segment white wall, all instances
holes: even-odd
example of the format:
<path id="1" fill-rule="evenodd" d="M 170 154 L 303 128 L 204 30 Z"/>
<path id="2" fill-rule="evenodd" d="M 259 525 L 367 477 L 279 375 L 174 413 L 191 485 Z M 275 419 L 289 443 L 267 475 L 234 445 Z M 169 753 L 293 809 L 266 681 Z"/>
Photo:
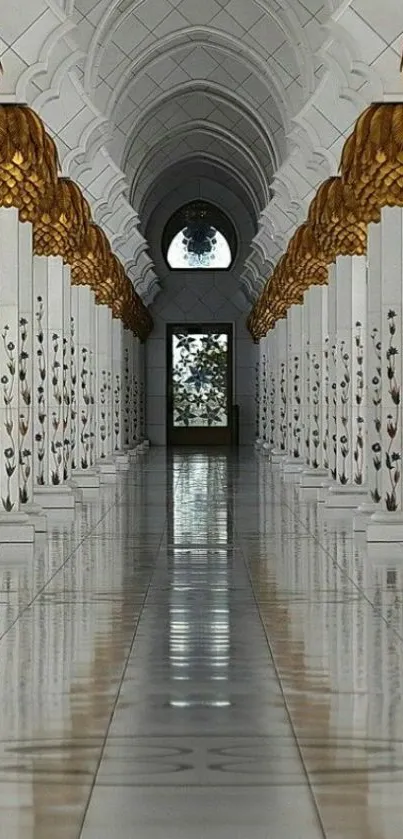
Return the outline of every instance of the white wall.
<path id="1" fill-rule="evenodd" d="M 147 433 L 152 445 L 165 445 L 166 438 L 166 324 L 186 322 L 231 322 L 234 326 L 234 403 L 240 405 L 240 444 L 253 444 L 255 436 L 255 407 L 254 403 L 255 369 L 258 348 L 253 343 L 245 325 L 247 313 L 250 307 L 240 291 L 239 280 L 229 274 L 220 272 L 216 274 L 211 272 L 201 276 L 200 272 L 171 272 L 169 280 L 165 279 L 165 288 L 158 296 L 151 310 L 155 323 L 154 331 L 146 345 L 147 397 Z"/>

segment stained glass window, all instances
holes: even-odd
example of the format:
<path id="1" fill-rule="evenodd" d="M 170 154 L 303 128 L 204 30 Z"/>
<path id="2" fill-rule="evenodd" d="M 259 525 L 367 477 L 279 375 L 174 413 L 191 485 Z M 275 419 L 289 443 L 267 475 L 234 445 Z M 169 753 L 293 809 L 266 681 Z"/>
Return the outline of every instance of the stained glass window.
<path id="1" fill-rule="evenodd" d="M 179 209 L 171 218 L 164 231 L 163 238 L 163 250 L 170 269 L 203 269 L 224 270 L 229 269 L 235 257 L 237 241 L 234 227 L 231 221 L 219 208 L 202 201 L 196 201 Z"/>
<path id="2" fill-rule="evenodd" d="M 167 257 L 169 266 L 174 269 L 188 268 L 193 269 L 226 269 L 231 265 L 232 257 L 229 245 L 223 234 L 211 226 L 206 231 L 204 225 L 199 227 L 194 226 L 185 228 L 176 234 L 169 247 Z"/>
<path id="3" fill-rule="evenodd" d="M 188 333 L 172 335 L 173 377 L 173 422 L 175 427 L 228 427 L 227 381 L 229 338 L 228 334 L 213 334 Z"/>

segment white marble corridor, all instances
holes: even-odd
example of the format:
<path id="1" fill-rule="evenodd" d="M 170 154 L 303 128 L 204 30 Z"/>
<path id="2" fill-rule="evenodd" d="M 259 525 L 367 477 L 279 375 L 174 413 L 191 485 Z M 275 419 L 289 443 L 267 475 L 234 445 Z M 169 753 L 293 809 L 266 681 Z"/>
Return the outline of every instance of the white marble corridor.
<path id="1" fill-rule="evenodd" d="M 304 497 L 301 487 L 285 481 L 266 459 L 245 448 L 233 456 L 215 451 L 170 453 L 153 448 L 118 478 L 81 502 L 72 523 L 51 521 L 47 535 L 37 536 L 34 546 L 0 546 L 0 838 L 5 839 L 206 839 L 400 839 L 403 820 L 403 596 L 402 545 L 373 548 L 352 532 L 351 516 L 323 517 L 323 506 Z"/>

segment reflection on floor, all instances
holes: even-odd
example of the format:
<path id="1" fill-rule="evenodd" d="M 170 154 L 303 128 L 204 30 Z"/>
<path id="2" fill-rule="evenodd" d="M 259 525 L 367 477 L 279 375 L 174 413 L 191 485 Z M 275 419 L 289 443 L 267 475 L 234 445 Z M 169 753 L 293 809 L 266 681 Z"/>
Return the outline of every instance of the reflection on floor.
<path id="1" fill-rule="evenodd" d="M 364 543 L 353 543 L 350 521 L 325 519 L 319 508 L 246 450 L 237 455 L 177 453 L 170 457 L 156 449 L 114 486 L 105 486 L 97 497 L 82 504 L 74 524 L 53 524 L 49 537 L 36 547 L 34 558 L 0 549 L 0 839 L 243 839 L 401 839 L 403 820 L 403 545 L 394 560 L 386 545 L 384 555 L 368 557 Z"/>

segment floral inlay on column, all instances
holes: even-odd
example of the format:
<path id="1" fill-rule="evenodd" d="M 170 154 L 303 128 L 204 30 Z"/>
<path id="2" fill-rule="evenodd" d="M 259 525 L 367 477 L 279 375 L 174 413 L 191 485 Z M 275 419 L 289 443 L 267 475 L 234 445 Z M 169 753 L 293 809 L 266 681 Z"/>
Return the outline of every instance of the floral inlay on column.
<path id="1" fill-rule="evenodd" d="M 107 372 L 107 430 L 108 450 L 112 443 L 112 380 L 112 373 L 109 369 Z"/>
<path id="2" fill-rule="evenodd" d="M 294 356 L 293 371 L 293 392 L 294 396 L 293 425 L 293 438 L 294 442 L 293 447 L 293 454 L 295 458 L 300 458 L 301 432 L 301 406 L 300 383 L 300 361 L 299 356 Z"/>
<path id="3" fill-rule="evenodd" d="M 76 351 L 75 338 L 75 320 L 73 316 L 71 316 L 70 323 L 70 335 L 71 339 L 70 356 L 71 399 L 70 404 L 70 441 L 71 463 L 72 469 L 77 469 L 77 392 L 76 394 L 77 380 Z"/>
<path id="4" fill-rule="evenodd" d="M 393 512 L 398 509 L 397 494 L 397 488 L 400 482 L 401 476 L 400 466 L 401 454 L 394 446 L 394 441 L 398 432 L 400 413 L 400 386 L 397 379 L 396 372 L 396 357 L 399 353 L 397 346 L 395 345 L 396 325 L 396 312 L 389 309 L 388 316 L 389 345 L 386 352 L 388 385 L 388 392 L 391 399 L 393 413 L 387 414 L 387 424 L 386 429 L 389 440 L 388 447 L 385 454 L 386 460 L 386 466 L 389 474 L 390 484 L 390 491 L 386 493 L 385 499 L 387 510 Z"/>
<path id="5" fill-rule="evenodd" d="M 26 318 L 20 318 L 19 324 L 20 334 L 19 373 L 21 404 L 21 408 L 19 416 L 19 464 L 20 478 L 19 495 L 21 504 L 25 504 L 29 501 L 28 492 L 28 482 L 31 475 L 31 470 L 32 450 L 26 446 L 26 439 L 30 428 L 31 418 L 31 388 L 28 379 L 28 375 L 27 362 L 29 358 L 29 354 L 27 350 L 28 338 L 28 323 Z"/>
<path id="6" fill-rule="evenodd" d="M 316 353 L 312 353 L 312 365 L 313 383 L 311 388 L 312 396 L 312 408 L 313 428 L 311 429 L 312 437 L 312 441 L 314 449 L 314 453 L 311 464 L 314 469 L 319 468 L 318 451 L 320 443 L 320 400 L 321 392 L 320 369 L 320 365 L 318 361 Z"/>
<path id="7" fill-rule="evenodd" d="M 3 507 L 7 512 L 11 512 L 14 506 L 11 494 L 11 479 L 16 469 L 16 449 L 14 437 L 14 425 L 12 411 L 12 406 L 14 399 L 14 390 L 16 370 L 16 363 L 15 344 L 9 337 L 9 325 L 6 324 L 3 330 L 2 337 L 6 359 L 7 374 L 3 374 L 1 381 L 3 392 L 3 401 L 5 408 L 4 417 L 4 425 L 8 441 L 4 451 L 5 470 L 7 479 L 6 484 L 6 496 L 2 498 Z"/>
<path id="8" fill-rule="evenodd" d="M 275 428 L 276 420 L 275 416 L 276 406 L 276 390 L 275 377 L 273 372 L 271 372 L 270 379 L 270 445 L 274 448 L 275 438 Z"/>
<path id="9" fill-rule="evenodd" d="M 37 300 L 38 307 L 36 312 L 37 328 L 37 339 L 38 347 L 37 352 L 38 372 L 39 382 L 37 388 L 37 417 L 39 429 L 35 436 L 36 447 L 38 462 L 38 472 L 36 478 L 38 486 L 45 485 L 44 465 L 45 453 L 46 431 L 45 425 L 46 421 L 46 404 L 45 393 L 46 371 L 46 363 L 44 349 L 44 336 L 43 325 L 44 307 L 42 297 L 38 295 Z"/>
<path id="10" fill-rule="evenodd" d="M 332 382 L 332 418 L 333 432 L 332 436 L 333 452 L 333 465 L 331 469 L 331 473 L 333 480 L 337 480 L 337 386 L 336 382 Z M 337 369 L 337 345 L 332 345 L 331 353 L 332 351 L 333 368 L 335 372 Z"/>
<path id="11" fill-rule="evenodd" d="M 134 441 L 137 442 L 139 436 L 138 419 L 138 402 L 139 394 L 138 379 L 135 375 L 133 385 L 133 421 L 134 437 Z"/>
<path id="12" fill-rule="evenodd" d="M 354 340 L 356 351 L 356 363 L 357 367 L 356 374 L 356 390 L 355 394 L 356 408 L 356 435 L 354 453 L 355 472 L 354 477 L 355 484 L 362 485 L 363 481 L 364 449 L 364 419 L 362 416 L 362 406 L 364 394 L 364 372 L 363 368 L 364 362 L 364 347 L 362 337 L 362 322 L 356 321 L 356 331 Z"/>
<path id="13" fill-rule="evenodd" d="M 124 444 L 127 448 L 130 444 L 130 400 L 129 377 L 129 351 L 127 347 L 124 350 L 124 418 L 123 422 L 124 432 Z"/>
<path id="14" fill-rule="evenodd" d="M 342 377 L 340 382 L 341 392 L 340 403 L 341 401 L 341 415 L 342 433 L 340 437 L 340 449 L 342 460 L 342 467 L 339 473 L 340 484 L 345 485 L 348 481 L 348 477 L 346 473 L 346 461 L 350 451 L 350 443 L 348 423 L 349 417 L 351 381 L 350 370 L 350 355 L 346 350 L 345 341 L 341 341 L 340 348 L 340 354 L 343 367 Z"/>
<path id="15" fill-rule="evenodd" d="M 63 339 L 63 477 L 66 482 L 69 476 L 69 466 L 71 450 L 71 443 L 69 434 L 68 434 L 70 418 L 71 398 L 71 394 L 69 388 L 69 370 L 68 347 L 68 342 L 66 338 Z"/>
<path id="16" fill-rule="evenodd" d="M 286 451 L 287 431 L 287 424 L 286 420 L 287 416 L 287 404 L 286 381 L 286 366 L 284 362 L 281 363 L 280 384 L 280 447 L 281 451 Z"/>
<path id="17" fill-rule="evenodd" d="M 94 352 L 90 349 L 88 358 L 89 368 L 89 404 L 88 409 L 89 431 L 89 466 L 95 466 L 95 394 L 95 388 L 94 357 Z"/>
<path id="18" fill-rule="evenodd" d="M 324 343 L 324 389 L 325 387 L 324 400 L 325 409 L 324 416 L 323 443 L 323 465 L 325 469 L 329 469 L 329 430 L 330 408 L 330 402 L 329 385 L 330 381 L 329 372 L 329 338 L 327 337 Z"/>
<path id="19" fill-rule="evenodd" d="M 267 443 L 268 421 L 268 398 L 269 400 L 268 387 L 267 362 L 266 355 L 263 355 L 262 364 L 262 378 L 260 402 L 261 420 L 262 427 L 263 441 Z"/>
<path id="20" fill-rule="evenodd" d="M 310 411 L 311 407 L 310 386 L 311 386 L 310 377 L 311 356 L 310 349 L 310 343 L 308 338 L 307 343 L 307 348 L 306 354 L 307 364 L 306 369 L 307 373 L 306 378 L 306 387 L 305 391 L 306 395 L 306 409 L 305 420 L 306 422 L 304 430 L 305 438 L 305 457 L 307 465 L 310 466 Z"/>
<path id="21" fill-rule="evenodd" d="M 81 367 L 80 374 L 82 398 L 83 404 L 81 408 L 81 430 L 80 434 L 81 448 L 81 468 L 84 470 L 89 468 L 90 436 L 89 424 L 90 418 L 89 414 L 91 398 L 89 386 L 88 348 L 83 347 L 81 353 Z"/>
<path id="22" fill-rule="evenodd" d="M 114 400 L 114 421 L 115 451 L 119 450 L 120 421 L 120 377 L 117 373 L 115 377 Z"/>
<path id="23" fill-rule="evenodd" d="M 372 460 L 374 468 L 374 484 L 371 490 L 371 497 L 374 503 L 378 504 L 381 500 L 380 474 L 382 466 L 382 420 L 381 416 L 382 404 L 382 344 L 379 338 L 379 334 L 378 330 L 375 326 L 371 334 L 371 338 L 376 359 L 375 375 L 371 379 L 372 392 L 373 420 L 375 431 L 375 440 L 372 445 Z"/>
<path id="24" fill-rule="evenodd" d="M 255 399 L 254 397 L 255 405 L 255 440 L 259 439 L 260 433 L 260 366 L 259 362 L 256 362 L 255 369 Z"/>
<path id="25" fill-rule="evenodd" d="M 53 400 L 55 408 L 52 412 L 52 435 L 50 448 L 53 460 L 53 467 L 51 471 L 51 480 L 53 485 L 59 485 L 61 482 L 61 471 L 63 460 L 63 444 L 61 439 L 59 439 L 59 434 L 62 422 L 62 409 L 63 399 L 62 390 L 60 386 L 60 377 L 61 365 L 59 359 L 60 340 L 58 334 L 52 333 L 52 350 L 53 354 L 51 367 L 52 377 Z"/>
<path id="26" fill-rule="evenodd" d="M 140 387 L 140 421 L 141 437 L 145 437 L 145 387 L 143 382 L 141 382 Z"/>
<path id="27" fill-rule="evenodd" d="M 107 434 L 107 417 L 106 413 L 107 391 L 107 375 L 105 370 L 101 371 L 100 401 L 100 425 L 99 429 L 101 444 L 100 458 L 103 459 L 106 457 L 105 450 L 105 445 Z"/>

